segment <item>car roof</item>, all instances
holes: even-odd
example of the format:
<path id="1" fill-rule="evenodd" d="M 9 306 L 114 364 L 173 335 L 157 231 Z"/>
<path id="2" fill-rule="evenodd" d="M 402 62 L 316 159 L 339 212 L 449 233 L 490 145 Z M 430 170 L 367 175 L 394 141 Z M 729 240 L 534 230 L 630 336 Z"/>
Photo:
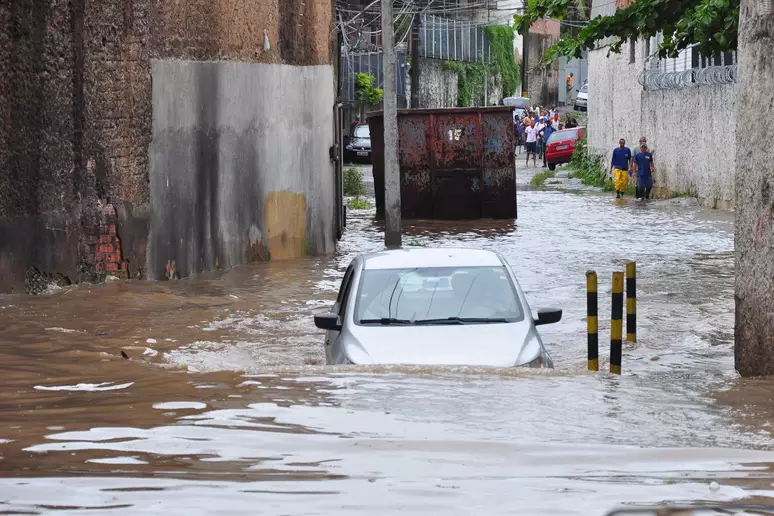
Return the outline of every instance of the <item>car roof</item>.
<path id="1" fill-rule="evenodd" d="M 577 132 L 577 130 L 581 129 L 585 129 L 585 127 L 581 126 L 577 126 L 579 127 L 570 128 L 566 128 L 561 130 L 557 130 L 552 134 L 557 134 L 573 132 Z"/>
<path id="2" fill-rule="evenodd" d="M 414 268 L 431 267 L 491 267 L 502 266 L 503 262 L 497 253 L 489 250 L 462 248 L 421 248 L 417 249 L 402 249 L 382 251 L 363 255 L 364 265 L 365 270 Z"/>

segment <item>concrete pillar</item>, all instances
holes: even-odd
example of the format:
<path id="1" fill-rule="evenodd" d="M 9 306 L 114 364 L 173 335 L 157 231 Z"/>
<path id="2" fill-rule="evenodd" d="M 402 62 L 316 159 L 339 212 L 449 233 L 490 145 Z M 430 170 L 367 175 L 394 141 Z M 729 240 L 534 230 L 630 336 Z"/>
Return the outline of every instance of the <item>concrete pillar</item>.
<path id="1" fill-rule="evenodd" d="M 383 118 L 384 130 L 385 222 L 385 245 L 389 248 L 396 248 L 401 246 L 401 216 L 400 177 L 398 151 L 397 101 L 393 17 L 393 9 L 392 0 L 382 0 L 381 8 L 382 16 L 383 67 L 384 87 L 384 113 Z"/>
<path id="2" fill-rule="evenodd" d="M 760 130 L 737 130 L 736 213 L 735 248 L 736 252 L 736 279 L 735 294 L 736 312 L 735 335 L 735 367 L 742 376 L 774 375 L 774 162 L 770 154 L 771 132 L 764 128 Z M 737 108 L 737 127 L 754 127 L 774 114 L 774 91 L 771 87 L 771 78 L 774 74 L 774 62 L 771 57 L 774 52 L 774 17 L 766 6 L 771 4 L 771 0 L 742 0 L 740 11 L 739 44 L 739 76 Z"/>

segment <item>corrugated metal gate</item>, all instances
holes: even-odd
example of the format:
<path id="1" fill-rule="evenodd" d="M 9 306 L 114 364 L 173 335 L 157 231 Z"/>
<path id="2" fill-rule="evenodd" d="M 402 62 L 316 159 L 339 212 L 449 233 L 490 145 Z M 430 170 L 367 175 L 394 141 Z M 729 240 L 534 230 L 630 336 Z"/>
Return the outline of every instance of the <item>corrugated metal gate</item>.
<path id="1" fill-rule="evenodd" d="M 503 219 L 517 219 L 517 199 L 514 154 L 515 140 L 511 107 L 492 107 L 488 108 L 459 108 L 399 110 L 398 118 L 402 217 L 409 219 L 440 219 L 445 220 L 486 218 Z M 377 216 L 384 217 L 384 176 L 383 113 L 377 112 L 368 116 L 371 129 Z"/>

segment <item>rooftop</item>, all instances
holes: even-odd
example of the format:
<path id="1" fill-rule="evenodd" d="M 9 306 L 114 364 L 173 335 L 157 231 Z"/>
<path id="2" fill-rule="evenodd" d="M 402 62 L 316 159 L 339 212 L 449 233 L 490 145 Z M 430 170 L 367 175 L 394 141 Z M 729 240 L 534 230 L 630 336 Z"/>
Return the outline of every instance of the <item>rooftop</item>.
<path id="1" fill-rule="evenodd" d="M 377 252 L 364 255 L 365 263 L 365 269 L 396 269 L 424 267 L 474 267 L 478 266 L 491 267 L 503 266 L 499 257 L 494 251 L 479 249 L 457 248 L 420 248 L 416 249 L 402 249 Z"/>

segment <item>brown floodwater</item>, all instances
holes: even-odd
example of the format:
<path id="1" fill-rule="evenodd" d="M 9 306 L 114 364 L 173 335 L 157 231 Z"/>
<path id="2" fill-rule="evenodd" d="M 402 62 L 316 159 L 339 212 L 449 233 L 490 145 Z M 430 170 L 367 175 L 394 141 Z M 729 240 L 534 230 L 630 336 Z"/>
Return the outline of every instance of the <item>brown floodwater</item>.
<path id="1" fill-rule="evenodd" d="M 37 297 L 0 295 L 0 514 L 364 514 L 604 514 L 615 507 L 673 503 L 752 501 L 765 504 L 774 495 L 774 449 L 771 431 L 774 381 L 739 379 L 733 369 L 733 220 L 730 215 L 662 202 L 614 202 L 608 195 L 527 189 L 530 172 L 521 171 L 518 222 L 407 223 L 404 245 L 488 247 L 501 251 L 513 266 L 533 308 L 558 305 L 566 311 L 562 323 L 540 331 L 558 367 L 552 371 L 417 367 L 333 367 L 324 365 L 321 333 L 314 328 L 312 315 L 332 304 L 345 266 L 357 252 L 382 249 L 382 228 L 369 211 L 351 213 L 346 234 L 334 256 L 245 266 L 172 282 L 118 282 L 82 286 Z M 622 377 L 585 372 L 585 271 L 595 269 L 600 276 L 600 341 L 608 334 L 610 274 L 631 258 L 638 263 L 639 343 L 625 346 Z M 603 363 L 609 351 L 602 343 Z"/>

